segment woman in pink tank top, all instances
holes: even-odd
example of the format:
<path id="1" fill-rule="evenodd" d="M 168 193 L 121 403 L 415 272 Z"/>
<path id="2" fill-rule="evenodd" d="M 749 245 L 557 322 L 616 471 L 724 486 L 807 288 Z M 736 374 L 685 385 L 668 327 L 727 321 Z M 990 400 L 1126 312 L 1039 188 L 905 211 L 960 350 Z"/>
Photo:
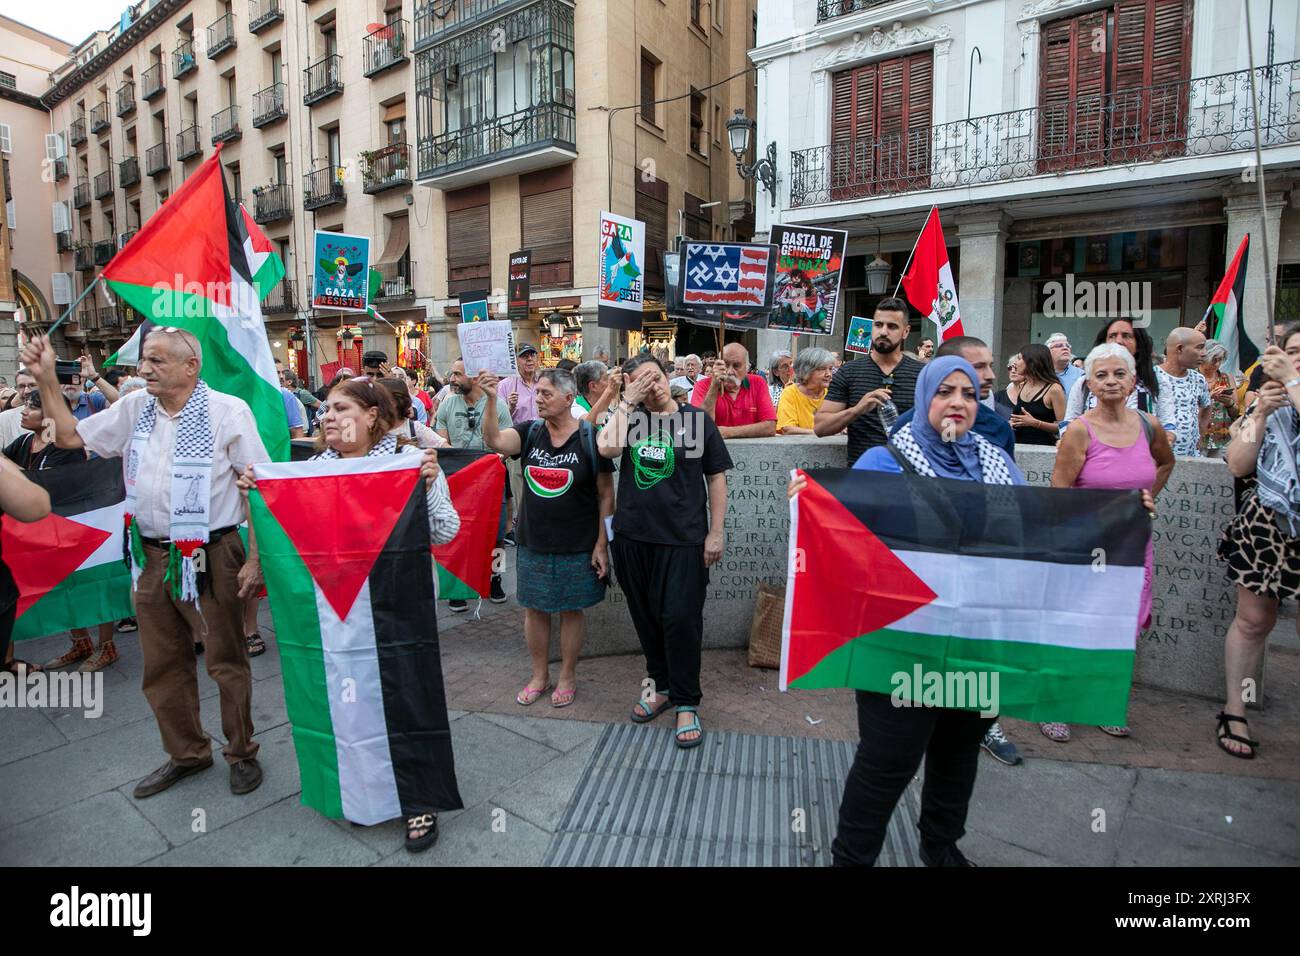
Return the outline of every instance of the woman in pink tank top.
<path id="1" fill-rule="evenodd" d="M 1150 515 L 1155 518 L 1154 498 L 1162 490 L 1176 463 L 1166 433 L 1152 416 L 1127 408 L 1126 402 L 1136 383 L 1136 370 L 1132 355 L 1123 347 L 1110 343 L 1095 347 L 1084 360 L 1088 388 L 1097 398 L 1097 405 L 1071 423 L 1059 445 L 1052 480 L 1052 487 L 1141 490 Z M 1149 540 L 1146 550 L 1144 583 L 1140 603 L 1138 633 L 1149 624 L 1152 606 L 1152 581 L 1153 547 Z M 1070 733 L 1067 724 L 1052 722 L 1040 724 L 1044 735 L 1057 742 L 1069 741 Z M 1105 726 L 1100 729 L 1115 736 L 1128 736 L 1127 726 Z"/>

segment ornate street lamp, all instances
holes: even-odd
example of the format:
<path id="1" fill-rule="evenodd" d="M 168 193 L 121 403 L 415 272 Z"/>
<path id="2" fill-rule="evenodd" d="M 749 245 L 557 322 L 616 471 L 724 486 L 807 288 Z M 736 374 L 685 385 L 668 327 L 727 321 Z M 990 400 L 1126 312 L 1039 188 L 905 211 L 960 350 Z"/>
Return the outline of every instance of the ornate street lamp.
<path id="1" fill-rule="evenodd" d="M 776 145 L 774 141 L 768 144 L 765 156 L 759 159 L 752 165 L 747 165 L 745 161 L 756 126 L 755 121 L 746 117 L 742 108 L 736 108 L 734 116 L 725 123 L 731 151 L 737 162 L 737 171 L 743 180 L 756 179 L 769 191 L 771 207 L 775 209 L 777 172 L 776 167 Z"/>
<path id="2" fill-rule="evenodd" d="M 877 249 L 873 261 L 865 266 L 867 286 L 870 295 L 882 295 L 886 293 L 892 269 L 890 264 L 882 259 L 880 253 L 880 232 L 877 226 Z"/>

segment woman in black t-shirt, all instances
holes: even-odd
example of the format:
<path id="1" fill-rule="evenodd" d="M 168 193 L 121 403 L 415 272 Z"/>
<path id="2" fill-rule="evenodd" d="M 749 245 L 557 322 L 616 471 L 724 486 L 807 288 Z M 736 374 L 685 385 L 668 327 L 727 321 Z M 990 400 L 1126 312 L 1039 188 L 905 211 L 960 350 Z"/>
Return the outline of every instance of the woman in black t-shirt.
<path id="1" fill-rule="evenodd" d="M 713 418 L 696 406 L 673 401 L 665 367 L 650 355 L 638 355 L 624 364 L 621 375 L 613 373 L 610 388 L 626 390 L 599 436 L 600 454 L 609 460 L 622 455 L 612 550 L 620 584 L 645 655 L 651 687 L 634 707 L 630 718 L 639 724 L 653 719 L 670 706 L 676 706 L 676 744 L 683 749 L 697 746 L 703 741 L 697 711 L 701 696 L 699 677 L 705 600 L 709 567 L 721 557 L 724 546 L 723 521 L 727 507 L 726 472 L 733 464 Z"/>
<path id="2" fill-rule="evenodd" d="M 41 397 L 39 391 L 33 391 L 28 397 L 21 416 L 21 426 L 27 430 L 3 449 L 3 454 L 25 471 L 39 471 L 86 459 L 85 449 L 61 449 L 52 441 L 45 439 L 44 418 Z"/>
<path id="3" fill-rule="evenodd" d="M 1020 353 L 1022 378 L 1010 420 L 1017 444 L 1055 445 L 1059 437 L 1058 422 L 1064 418 L 1066 395 L 1055 373 L 1050 351 L 1040 343 L 1030 343 Z"/>
<path id="4" fill-rule="evenodd" d="M 525 609 L 525 635 L 532 660 L 532 677 L 515 698 L 520 705 L 529 706 L 549 690 L 549 646 L 552 613 L 561 615 L 561 669 L 551 700 L 552 707 L 570 706 L 576 693 L 576 665 L 584 637 L 584 609 L 603 601 L 609 568 L 605 520 L 614 510 L 612 463 L 596 454 L 595 431 L 589 423 L 575 419 L 571 411 L 577 387 L 570 371 L 546 368 L 539 374 L 535 394 L 539 418 L 502 431 L 497 421 L 498 377 L 488 372 L 480 375 L 479 384 L 487 397 L 481 430 L 486 446 L 503 455 L 519 455 L 524 479 L 515 531 L 517 546 L 517 599 Z"/>

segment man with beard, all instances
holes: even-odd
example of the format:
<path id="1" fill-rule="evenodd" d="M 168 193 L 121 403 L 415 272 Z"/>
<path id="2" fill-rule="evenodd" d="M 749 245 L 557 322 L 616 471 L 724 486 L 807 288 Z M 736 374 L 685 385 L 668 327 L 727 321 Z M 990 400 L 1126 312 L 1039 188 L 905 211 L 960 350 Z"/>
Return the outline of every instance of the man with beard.
<path id="1" fill-rule="evenodd" d="M 453 447 L 480 450 L 489 450 L 483 435 L 482 421 L 487 405 L 487 396 L 480 387 L 478 377 L 468 377 L 462 359 L 452 363 L 449 379 L 450 392 L 439 405 L 435 418 L 435 431 Z M 503 402 L 497 402 L 495 408 L 499 431 L 505 432 L 513 424 L 508 406 Z M 494 604 L 507 601 L 500 574 L 492 574 L 490 599 Z M 504 547 L 506 508 L 503 501 L 496 546 L 499 550 Z M 466 600 L 449 600 L 449 610 L 459 613 L 469 609 Z"/>
<path id="2" fill-rule="evenodd" d="M 871 350 L 867 355 L 842 366 L 834 373 L 826 397 L 814 417 L 814 433 L 820 437 L 836 434 L 848 427 L 848 463 L 853 464 L 869 448 L 886 444 L 888 437 L 878 409 L 890 400 L 900 414 L 912 408 L 916 381 L 924 365 L 903 353 L 902 346 L 910 331 L 908 304 L 898 297 L 887 297 L 877 305 L 873 317 Z"/>
<path id="3" fill-rule="evenodd" d="M 707 379 L 702 378 L 695 384 L 691 404 L 701 408 L 715 421 L 723 439 L 775 436 L 776 413 L 766 384 L 761 377 L 750 372 L 749 355 L 744 346 L 733 342 L 724 347 L 721 359 L 714 363 Z"/>

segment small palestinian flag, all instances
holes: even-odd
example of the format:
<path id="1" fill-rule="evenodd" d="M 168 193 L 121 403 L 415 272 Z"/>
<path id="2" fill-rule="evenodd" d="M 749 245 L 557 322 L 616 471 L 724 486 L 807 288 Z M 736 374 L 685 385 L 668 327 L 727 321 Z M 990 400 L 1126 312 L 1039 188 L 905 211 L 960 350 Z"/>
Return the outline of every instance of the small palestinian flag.
<path id="1" fill-rule="evenodd" d="M 977 710 L 975 686 L 992 688 L 994 709 L 1025 720 L 1108 725 L 1125 724 L 1150 524 L 1137 492 L 1017 487 L 829 468 L 807 472 L 808 486 L 791 503 L 789 571 L 780 678 L 780 688 L 854 688 L 898 695 L 898 699 Z M 933 700 L 928 693 L 938 681 L 945 692 Z"/>
<path id="2" fill-rule="evenodd" d="M 504 492 L 505 469 L 496 453 L 462 449 L 438 448 L 438 465 L 447 477 L 452 502 L 460 517 L 460 530 L 450 544 L 433 546 L 433 556 L 438 565 L 439 600 L 469 600 L 489 596 L 493 562 Z"/>
<path id="3" fill-rule="evenodd" d="M 418 455 L 395 455 L 254 466 L 258 488 L 250 494 L 251 514 L 269 594 L 281 658 L 287 708 L 300 768 L 303 803 L 327 816 L 369 825 L 398 817 L 460 808 L 440 659 L 427 505 Z"/>
<path id="4" fill-rule="evenodd" d="M 59 633 L 74 627 L 90 627 L 132 616 L 131 575 L 123 559 L 124 509 L 125 490 L 121 461 L 99 458 L 26 473 L 27 477 L 48 490 L 53 512 L 41 521 L 25 524 L 5 515 L 0 530 L 0 550 L 19 590 L 13 640 L 19 640 Z"/>
<path id="5" fill-rule="evenodd" d="M 259 301 L 263 300 L 283 278 L 286 270 L 283 261 L 275 251 L 274 246 L 241 202 L 238 207 L 239 213 L 239 233 L 242 239 L 242 247 Z"/>
<path id="6" fill-rule="evenodd" d="M 1243 238 L 1225 275 L 1209 303 L 1205 318 L 1210 337 L 1223 344 L 1227 353 L 1220 367 L 1245 375 L 1259 359 L 1259 350 L 1246 334 L 1242 305 L 1244 300 L 1248 253 L 1249 233 Z"/>

